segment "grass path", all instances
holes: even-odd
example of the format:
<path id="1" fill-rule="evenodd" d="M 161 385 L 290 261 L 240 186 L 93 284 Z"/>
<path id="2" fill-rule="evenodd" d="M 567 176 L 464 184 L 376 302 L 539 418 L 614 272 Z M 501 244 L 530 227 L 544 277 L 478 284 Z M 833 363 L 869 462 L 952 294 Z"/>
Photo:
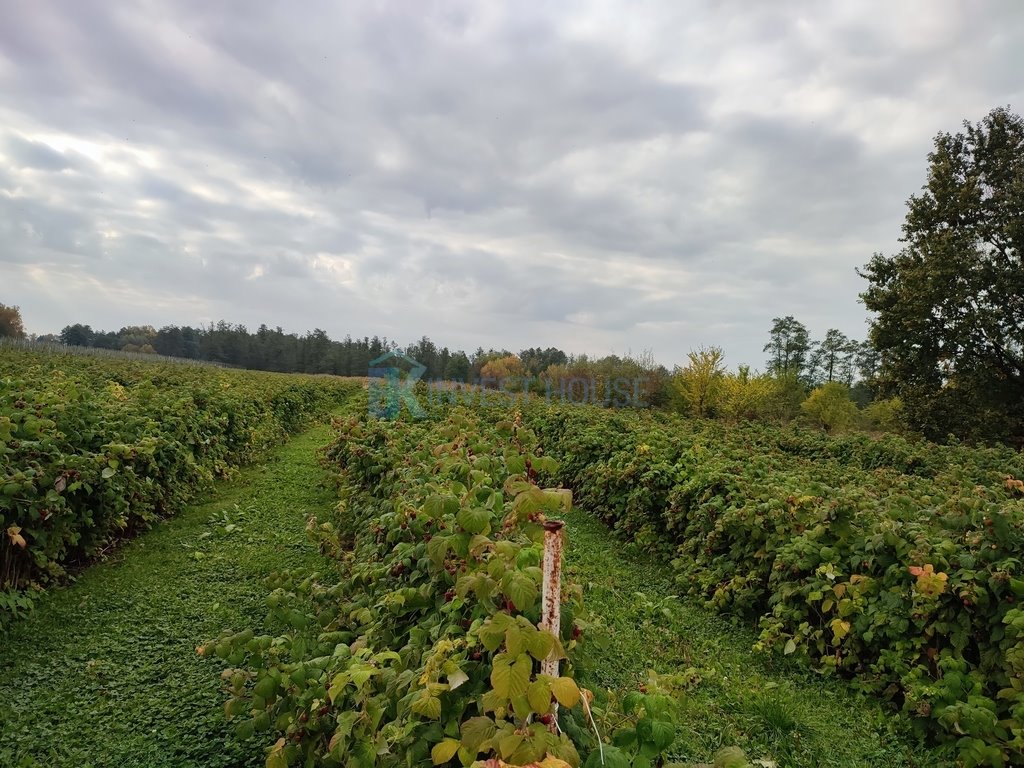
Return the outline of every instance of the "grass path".
<path id="1" fill-rule="evenodd" d="M 623 693 L 646 681 L 648 670 L 680 677 L 680 733 L 674 746 L 679 761 L 708 762 L 720 746 L 740 745 L 751 759 L 771 760 L 779 766 L 830 766 L 852 768 L 950 765 L 937 752 L 916 746 L 905 721 L 869 699 L 855 694 L 841 681 L 822 678 L 798 661 L 751 652 L 757 635 L 751 630 L 733 625 L 723 617 L 672 597 L 678 593 L 670 567 L 633 551 L 599 522 L 578 509 L 567 515 L 567 577 L 584 587 L 584 606 L 600 623 L 588 632 L 579 666 L 586 682 Z"/>
<path id="2" fill-rule="evenodd" d="M 272 452 L 264 462 L 243 469 L 235 479 L 219 483 L 210 497 L 124 546 L 111 560 L 88 569 L 76 584 L 44 596 L 33 615 L 0 640 L 0 766 L 185 768 L 263 765 L 264 753 L 260 740 L 239 741 L 224 720 L 217 662 L 198 657 L 194 648 L 226 628 L 240 629 L 262 623 L 267 592 L 262 579 L 272 571 L 287 568 L 322 568 L 324 562 L 303 534 L 306 512 L 331 509 L 336 501 L 314 452 L 329 441 L 331 428 L 319 425 Z"/>

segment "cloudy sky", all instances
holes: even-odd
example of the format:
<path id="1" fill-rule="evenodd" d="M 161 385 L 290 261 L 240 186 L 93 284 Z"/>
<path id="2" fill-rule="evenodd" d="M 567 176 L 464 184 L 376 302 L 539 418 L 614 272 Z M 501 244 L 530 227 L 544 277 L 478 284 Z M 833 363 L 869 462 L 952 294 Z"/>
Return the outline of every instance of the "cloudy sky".
<path id="1" fill-rule="evenodd" d="M 28 330 L 44 334 L 76 321 L 111 330 L 127 324 L 196 324 L 224 318 L 254 328 L 261 322 L 300 332 L 320 326 L 333 336 L 382 334 L 406 344 L 424 334 L 452 348 L 548 346 L 598 354 L 646 350 L 668 365 L 699 344 L 721 344 L 729 362 L 761 364 L 771 318 L 792 313 L 819 336 L 830 326 L 862 338 L 866 316 L 856 297 L 863 284 L 853 271 L 874 252 L 895 250 L 906 199 L 922 185 L 932 137 L 1005 104 L 1024 111 L 1024 5 L 1018 1 L 780 2 L 379 2 L 0 0 L 0 302 L 21 305 Z"/>

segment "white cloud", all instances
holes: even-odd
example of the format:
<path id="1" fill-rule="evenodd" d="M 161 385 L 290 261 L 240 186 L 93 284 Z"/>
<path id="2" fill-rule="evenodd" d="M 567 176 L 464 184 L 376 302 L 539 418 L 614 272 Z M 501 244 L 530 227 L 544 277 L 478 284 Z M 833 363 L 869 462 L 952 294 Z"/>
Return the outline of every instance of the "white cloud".
<path id="1" fill-rule="evenodd" d="M 792 0 L 772 4 L 576 1 L 554 5 L 309 3 L 302 15 L 283 5 L 154 1 L 135 7 L 84 0 L 75 4 L 22 6 L 0 29 L 0 301 L 21 304 L 29 328 L 43 333 L 77 321 L 108 328 L 137 323 L 237 322 L 412 340 L 424 334 L 453 348 L 549 346 L 599 354 L 651 348 L 664 363 L 678 362 L 693 345 L 719 343 L 732 363 L 758 363 L 771 317 L 793 313 L 820 335 L 830 326 L 859 337 L 864 331 L 855 270 L 876 251 L 896 248 L 905 199 L 922 184 L 932 136 L 1007 103 L 1020 107 L 1024 19 L 1011 1 L 993 5 L 984 15 L 965 0 L 825 4 Z"/>

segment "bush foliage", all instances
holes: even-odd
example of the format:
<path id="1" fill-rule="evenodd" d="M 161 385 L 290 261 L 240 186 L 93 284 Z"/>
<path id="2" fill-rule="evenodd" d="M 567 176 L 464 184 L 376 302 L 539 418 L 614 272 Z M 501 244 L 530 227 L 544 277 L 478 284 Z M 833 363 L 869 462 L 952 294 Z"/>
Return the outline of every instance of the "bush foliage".
<path id="1" fill-rule="evenodd" d="M 23 588 L 62 578 L 69 567 L 87 562 L 115 541 L 175 512 L 218 476 L 223 476 L 352 393 L 358 385 L 339 379 L 252 373 L 204 367 L 34 353 L 8 348 L 0 352 L 0 624 L 32 605 Z"/>
<path id="2" fill-rule="evenodd" d="M 819 668 L 851 676 L 861 688 L 891 700 L 934 737 L 957 740 L 965 765 L 1000 765 L 1024 759 L 1024 614 L 1016 602 L 1024 596 L 1021 556 L 1024 544 L 1024 458 L 1008 449 L 980 449 L 913 443 L 892 435 L 879 439 L 859 434 L 831 438 L 819 432 L 751 424 L 729 428 L 714 422 L 693 422 L 660 414 L 537 405 L 527 409 L 524 416 L 561 468 L 551 478 L 572 489 L 578 502 L 629 539 L 673 562 L 680 584 L 715 608 L 760 621 L 760 646 L 807 657 Z"/>

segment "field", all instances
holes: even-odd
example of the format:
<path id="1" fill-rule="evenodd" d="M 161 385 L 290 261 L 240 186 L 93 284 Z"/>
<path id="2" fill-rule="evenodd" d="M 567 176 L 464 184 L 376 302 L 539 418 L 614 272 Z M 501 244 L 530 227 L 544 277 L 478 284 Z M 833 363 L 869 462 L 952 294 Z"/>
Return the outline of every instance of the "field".
<path id="1" fill-rule="evenodd" d="M 359 387 L 345 380 L 4 351 L 0 359 L 0 433 L 5 439 L 1 505 L 8 627 L 0 637 L 0 765 L 251 766 L 365 766 L 471 764 L 625 766 L 688 765 L 865 766 L 1008 765 L 1024 760 L 1024 617 L 1014 602 L 1023 595 L 1024 463 L 1018 453 L 690 420 L 663 413 L 524 403 L 431 407 L 426 419 L 370 419 Z M 556 518 L 568 523 L 562 623 L 557 636 L 539 628 L 543 521 Z M 563 658 L 557 676 L 538 673 L 539 663 L 553 654 Z"/>

